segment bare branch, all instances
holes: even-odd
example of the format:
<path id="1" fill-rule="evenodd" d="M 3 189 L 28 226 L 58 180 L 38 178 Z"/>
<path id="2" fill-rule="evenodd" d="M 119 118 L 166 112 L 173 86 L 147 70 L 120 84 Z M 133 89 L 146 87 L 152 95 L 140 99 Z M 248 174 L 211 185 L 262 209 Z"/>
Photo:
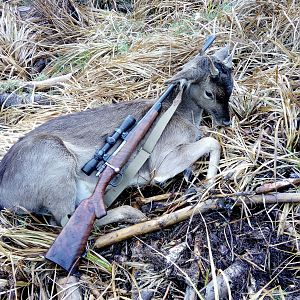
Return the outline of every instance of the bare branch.
<path id="1" fill-rule="evenodd" d="M 72 73 L 68 73 L 70 74 L 67 74 L 51 78 L 39 81 L 32 81 L 25 84 L 25 86 L 31 86 L 35 88 L 40 90 L 42 89 L 46 89 L 56 85 L 64 85 L 62 84 L 70 80 L 72 76 Z"/>
<path id="2" fill-rule="evenodd" d="M 266 193 L 275 191 L 282 188 L 286 188 L 291 186 L 295 186 L 300 184 L 300 178 L 294 178 L 296 179 L 290 178 L 292 179 L 287 179 L 273 183 L 267 183 L 262 185 L 257 188 L 256 189 L 256 193 Z"/>
<path id="3" fill-rule="evenodd" d="M 207 200 L 207 201 L 198 203 L 196 206 L 189 206 L 174 212 L 167 214 L 161 216 L 155 219 L 137 224 L 111 232 L 100 237 L 96 240 L 95 245 L 96 248 L 102 248 L 113 244 L 133 237 L 138 236 L 168 227 L 175 224 L 187 219 L 194 215 L 200 214 L 213 209 L 218 209 L 218 199 Z M 237 201 L 236 205 L 249 204 L 289 203 L 296 203 L 300 202 L 300 193 L 279 193 L 281 194 L 259 195 L 255 195 L 247 197 L 243 201 L 239 200 Z"/>

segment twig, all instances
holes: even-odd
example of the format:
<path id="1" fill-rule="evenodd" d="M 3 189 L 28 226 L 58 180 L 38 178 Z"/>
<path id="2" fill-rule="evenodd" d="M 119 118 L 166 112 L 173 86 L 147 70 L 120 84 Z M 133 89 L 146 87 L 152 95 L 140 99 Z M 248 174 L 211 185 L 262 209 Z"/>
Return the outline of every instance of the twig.
<path id="1" fill-rule="evenodd" d="M 218 209 L 218 199 L 212 199 L 204 202 L 200 202 L 195 206 L 189 206 L 169 214 L 166 214 L 152 220 L 140 223 L 118 230 L 111 232 L 100 237 L 96 240 L 95 245 L 96 248 L 102 248 L 127 239 L 132 237 L 141 235 L 165 228 L 180 222 L 187 219 L 193 215 L 206 212 L 206 211 L 214 209 Z M 257 204 L 280 203 L 285 203 L 292 202 L 296 203 L 300 202 L 300 194 L 296 193 L 279 193 L 281 194 L 258 195 L 249 196 L 242 201 L 238 199 L 236 205 L 249 204 L 253 203 Z"/>
<path id="2" fill-rule="evenodd" d="M 9 284 L 9 283 L 7 279 L 0 279 L 0 289 L 2 289 L 10 285 Z"/>
<path id="3" fill-rule="evenodd" d="M 229 289 L 237 283 L 241 284 L 241 281 L 245 281 L 249 267 L 246 263 L 241 260 L 237 260 L 223 272 L 219 275 L 218 275 L 216 280 L 217 282 L 218 292 L 220 299 L 228 299 Z M 206 292 L 205 295 L 205 299 L 208 300 L 214 300 L 215 298 L 214 285 L 213 281 L 210 281 L 205 288 Z"/>
<path id="4" fill-rule="evenodd" d="M 196 300 L 198 299 L 196 291 L 193 286 L 188 283 L 190 282 L 186 280 L 187 285 L 186 288 L 185 293 L 184 300 Z M 197 259 L 191 263 L 194 264 L 196 268 L 194 270 L 192 274 L 193 278 L 192 279 L 195 286 L 197 286 L 199 281 L 200 271 L 199 263 L 199 259 Z M 201 256 L 199 255 L 198 257 L 199 251 L 199 250 L 197 242 L 195 240 L 194 247 L 194 255 L 199 258 Z M 192 269 L 192 264 L 191 267 Z"/>
<path id="5" fill-rule="evenodd" d="M 70 74 L 67 74 L 51 78 L 39 81 L 33 81 L 25 83 L 25 86 L 32 86 L 36 89 L 46 89 L 55 85 L 61 85 L 65 82 L 70 80 L 72 76 L 72 73 L 68 73 Z"/>
<path id="6" fill-rule="evenodd" d="M 256 193 L 266 193 L 275 191 L 279 189 L 291 186 L 295 186 L 300 184 L 300 178 L 296 178 L 294 179 L 287 179 L 273 183 L 268 183 L 258 187 L 257 189 L 256 187 Z"/>
<path id="7" fill-rule="evenodd" d="M 0 105 L 4 107 L 8 107 L 20 105 L 35 102 L 41 104 L 51 104 L 50 100 L 44 95 L 38 95 L 34 93 L 24 93 L 21 95 L 17 94 L 16 91 L 11 93 L 0 93 Z M 63 85 L 65 82 L 70 80 L 72 76 L 72 72 L 68 74 L 59 76 L 40 81 L 22 82 L 22 88 L 27 87 L 31 87 L 35 90 L 39 90 L 48 89 L 53 86 L 58 85 Z"/>
<path id="8" fill-rule="evenodd" d="M 163 201 L 169 199 L 171 197 L 181 196 L 183 194 L 181 193 L 164 193 L 166 194 L 162 194 L 146 198 L 142 197 L 138 197 L 137 200 L 137 202 L 141 204 L 145 204 L 157 201 Z"/>

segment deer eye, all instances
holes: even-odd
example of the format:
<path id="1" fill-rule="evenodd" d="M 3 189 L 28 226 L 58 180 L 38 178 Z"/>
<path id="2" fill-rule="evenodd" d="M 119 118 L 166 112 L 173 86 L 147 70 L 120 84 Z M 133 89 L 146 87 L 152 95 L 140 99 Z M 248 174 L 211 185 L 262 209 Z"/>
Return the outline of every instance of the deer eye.
<path id="1" fill-rule="evenodd" d="M 205 95 L 209 98 L 213 99 L 213 94 L 211 92 L 205 91 Z"/>

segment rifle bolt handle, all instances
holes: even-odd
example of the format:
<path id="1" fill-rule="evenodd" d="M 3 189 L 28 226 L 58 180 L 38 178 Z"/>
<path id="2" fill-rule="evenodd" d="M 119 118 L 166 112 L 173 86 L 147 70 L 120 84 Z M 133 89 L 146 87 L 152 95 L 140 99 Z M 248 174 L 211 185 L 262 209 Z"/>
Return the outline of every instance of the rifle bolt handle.
<path id="1" fill-rule="evenodd" d="M 115 171 L 115 173 L 119 173 L 120 172 L 120 168 L 119 167 L 115 167 L 109 163 L 108 162 L 104 163 L 109 167 Z"/>

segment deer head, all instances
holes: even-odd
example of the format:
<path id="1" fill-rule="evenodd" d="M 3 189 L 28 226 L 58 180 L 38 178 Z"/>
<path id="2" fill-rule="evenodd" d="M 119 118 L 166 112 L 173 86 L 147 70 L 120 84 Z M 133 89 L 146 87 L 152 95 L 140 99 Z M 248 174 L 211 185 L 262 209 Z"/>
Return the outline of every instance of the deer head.
<path id="1" fill-rule="evenodd" d="M 174 77 L 167 81 L 169 83 L 180 83 L 180 85 L 186 87 L 186 96 L 211 115 L 217 124 L 226 126 L 230 124 L 229 105 L 229 99 L 233 89 L 232 70 L 232 59 L 227 46 L 217 51 L 211 56 L 202 55 L 198 55 L 192 60 L 183 66 L 182 70 L 177 73 Z"/>

